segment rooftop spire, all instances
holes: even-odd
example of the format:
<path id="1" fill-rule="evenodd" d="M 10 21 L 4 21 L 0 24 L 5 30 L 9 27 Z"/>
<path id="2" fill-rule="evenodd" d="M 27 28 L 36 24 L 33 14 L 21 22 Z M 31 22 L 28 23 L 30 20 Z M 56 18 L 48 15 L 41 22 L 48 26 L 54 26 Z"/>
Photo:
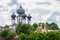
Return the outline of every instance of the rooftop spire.
<path id="1" fill-rule="evenodd" d="M 20 8 L 22 8 L 22 4 L 21 0 L 20 1 Z"/>
<path id="2" fill-rule="evenodd" d="M 20 3 L 20 8 L 22 8 L 22 5 Z"/>
<path id="3" fill-rule="evenodd" d="M 13 15 L 16 15 L 14 13 L 13 11 Z"/>

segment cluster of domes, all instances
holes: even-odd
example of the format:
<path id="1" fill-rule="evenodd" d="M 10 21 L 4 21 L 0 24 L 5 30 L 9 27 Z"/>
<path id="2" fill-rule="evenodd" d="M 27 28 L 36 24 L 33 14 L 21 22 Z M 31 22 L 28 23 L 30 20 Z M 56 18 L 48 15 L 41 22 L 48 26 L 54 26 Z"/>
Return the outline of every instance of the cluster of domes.
<path id="1" fill-rule="evenodd" d="M 18 15 L 18 17 L 23 17 L 25 20 L 27 16 L 28 20 L 32 19 L 31 18 L 31 16 L 29 14 L 28 17 L 25 13 L 25 11 L 22 7 L 21 5 L 20 8 L 16 10 L 16 11 Z M 16 15 L 14 13 L 11 15 L 12 19 L 15 19 Z"/>

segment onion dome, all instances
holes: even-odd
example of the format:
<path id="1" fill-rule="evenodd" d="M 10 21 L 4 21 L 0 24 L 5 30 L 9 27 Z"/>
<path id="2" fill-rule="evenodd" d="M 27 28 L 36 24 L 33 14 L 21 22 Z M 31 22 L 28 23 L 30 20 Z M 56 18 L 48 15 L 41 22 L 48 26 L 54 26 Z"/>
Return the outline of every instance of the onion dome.
<path id="1" fill-rule="evenodd" d="M 22 7 L 21 5 L 19 9 L 18 8 L 16 12 L 19 14 L 24 14 L 25 12 L 25 11 Z"/>
<path id="2" fill-rule="evenodd" d="M 32 16 L 31 18 L 30 14 L 27 16 L 28 20 L 31 20 Z"/>
<path id="3" fill-rule="evenodd" d="M 12 20 L 15 20 L 16 15 L 13 13 L 11 16 Z"/>
<path id="4" fill-rule="evenodd" d="M 22 18 L 23 16 L 23 19 L 26 19 L 27 15 L 26 17 L 26 14 L 23 14 Z"/>

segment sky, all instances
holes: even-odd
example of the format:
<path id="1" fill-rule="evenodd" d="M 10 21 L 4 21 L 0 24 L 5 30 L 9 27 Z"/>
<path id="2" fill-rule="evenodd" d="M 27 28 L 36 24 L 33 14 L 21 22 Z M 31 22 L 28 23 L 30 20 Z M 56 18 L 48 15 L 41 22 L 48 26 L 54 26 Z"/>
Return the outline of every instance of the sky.
<path id="1" fill-rule="evenodd" d="M 20 3 L 25 10 L 25 14 L 28 14 L 26 15 L 30 14 L 32 17 L 31 23 L 35 23 L 44 22 L 53 22 L 57 23 L 60 28 L 60 0 L 0 0 L 0 26 L 3 25 L 10 25 L 11 23 L 11 15 L 14 11 L 15 14 L 17 14 L 16 10 L 20 7 Z"/>

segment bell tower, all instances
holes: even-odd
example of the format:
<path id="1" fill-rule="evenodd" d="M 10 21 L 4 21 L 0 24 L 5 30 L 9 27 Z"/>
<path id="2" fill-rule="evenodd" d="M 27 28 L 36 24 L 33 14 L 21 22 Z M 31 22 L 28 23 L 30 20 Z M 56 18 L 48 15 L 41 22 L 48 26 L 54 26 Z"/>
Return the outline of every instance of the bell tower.
<path id="1" fill-rule="evenodd" d="M 31 20 L 32 16 L 31 18 L 30 13 L 27 17 L 28 24 L 31 24 Z"/>
<path id="2" fill-rule="evenodd" d="M 11 15 L 12 25 L 15 25 L 15 19 L 16 15 L 14 13 Z"/>

